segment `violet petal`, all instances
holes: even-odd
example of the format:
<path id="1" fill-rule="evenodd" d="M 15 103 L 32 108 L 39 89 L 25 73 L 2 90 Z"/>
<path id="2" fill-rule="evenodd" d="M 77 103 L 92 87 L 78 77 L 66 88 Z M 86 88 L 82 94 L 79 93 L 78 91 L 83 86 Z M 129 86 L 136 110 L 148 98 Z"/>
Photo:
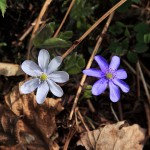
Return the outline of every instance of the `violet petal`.
<path id="1" fill-rule="evenodd" d="M 122 91 L 126 93 L 129 92 L 130 89 L 128 84 L 127 84 L 122 80 L 117 79 L 113 79 L 113 81 L 116 85 L 120 87 Z"/>
<path id="2" fill-rule="evenodd" d="M 119 86 L 117 86 L 111 81 L 109 81 L 110 97 L 111 101 L 113 102 L 117 102 L 120 98 L 120 91 L 118 87 Z"/>
<path id="3" fill-rule="evenodd" d="M 109 68 L 109 69 L 113 70 L 117 70 L 118 66 L 119 68 L 120 62 L 120 58 L 117 56 L 113 56 L 110 63 Z"/>
<path id="4" fill-rule="evenodd" d="M 125 70 L 124 69 L 120 69 L 115 72 L 116 74 L 116 78 L 121 79 L 126 79 L 127 78 L 127 74 Z"/>
<path id="5" fill-rule="evenodd" d="M 96 58 L 94 58 L 96 62 L 97 62 L 99 66 L 103 73 L 104 72 L 105 73 L 108 68 L 108 64 L 106 60 L 104 59 L 106 58 L 101 57 L 103 56 L 98 55 L 96 56 L 94 57 Z"/>
<path id="6" fill-rule="evenodd" d="M 103 79 L 100 79 L 96 82 L 95 82 L 92 88 L 92 94 L 97 96 L 98 95 L 99 95 L 105 91 L 107 87 L 107 82 L 109 81 L 105 78 L 101 78 Z"/>
<path id="7" fill-rule="evenodd" d="M 101 78 L 105 76 L 105 74 L 101 71 L 100 70 L 91 68 L 92 69 L 89 69 L 83 70 L 83 73 L 89 76 L 91 76 Z"/>

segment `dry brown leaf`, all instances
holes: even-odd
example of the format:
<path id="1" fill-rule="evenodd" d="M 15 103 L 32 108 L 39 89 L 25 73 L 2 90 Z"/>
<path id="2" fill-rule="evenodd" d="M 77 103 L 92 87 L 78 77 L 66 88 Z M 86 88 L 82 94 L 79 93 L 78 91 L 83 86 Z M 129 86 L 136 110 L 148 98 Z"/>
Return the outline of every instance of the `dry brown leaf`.
<path id="1" fill-rule="evenodd" d="M 0 63 L 0 75 L 9 76 L 17 76 L 25 74 L 24 73 L 21 69 L 20 67 L 21 66 L 17 64 L 5 63 Z"/>
<path id="2" fill-rule="evenodd" d="M 64 109 L 61 104 L 61 99 L 59 99 L 47 98 L 43 104 L 41 105 L 37 104 L 34 93 L 27 94 L 25 95 L 20 93 L 19 88 L 19 86 L 15 86 L 10 93 L 5 96 L 5 101 L 6 103 L 14 114 L 18 116 L 19 118 L 22 117 L 22 123 L 17 122 L 16 127 L 16 133 L 18 141 L 22 141 L 24 140 L 29 142 L 30 140 L 32 141 L 36 136 L 34 131 L 33 133 L 35 134 L 30 134 L 30 132 L 34 129 L 38 135 L 37 137 L 41 137 L 42 135 L 42 138 L 47 145 L 52 149 L 53 146 L 54 148 L 54 140 L 56 140 L 51 138 L 51 137 L 55 137 L 57 128 L 55 120 L 56 120 L 56 116 L 58 113 Z M 20 139 L 20 132 L 22 132 L 22 130 L 23 130 L 25 137 L 22 138 L 24 139 Z M 26 125 L 30 126 L 31 128 L 32 129 L 28 129 Z"/>
<path id="3" fill-rule="evenodd" d="M 77 145 L 81 145 L 85 147 L 86 149 L 87 150 L 142 150 L 143 146 L 141 143 L 144 140 L 145 136 L 145 130 L 139 126 L 140 125 L 135 124 L 131 126 L 126 126 L 125 121 L 122 121 L 115 124 L 110 124 L 100 128 L 100 129 L 95 130 L 81 134 L 81 138 L 80 139 L 77 143 Z"/>

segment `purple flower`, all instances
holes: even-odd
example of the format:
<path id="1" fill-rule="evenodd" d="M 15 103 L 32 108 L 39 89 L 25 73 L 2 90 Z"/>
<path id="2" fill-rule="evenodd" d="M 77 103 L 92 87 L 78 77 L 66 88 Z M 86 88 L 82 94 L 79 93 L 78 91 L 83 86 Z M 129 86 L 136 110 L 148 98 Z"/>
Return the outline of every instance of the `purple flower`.
<path id="1" fill-rule="evenodd" d="M 54 58 L 49 62 L 50 58 L 50 56 L 47 50 L 41 49 L 38 56 L 38 62 L 39 66 L 34 62 L 30 60 L 26 60 L 22 63 L 21 67 L 24 72 L 29 75 L 33 77 L 33 79 L 29 80 L 26 82 L 21 86 L 20 91 L 25 94 L 27 94 L 33 92 L 37 87 L 36 99 L 37 103 L 41 104 L 42 103 L 43 103 L 49 91 L 50 90 L 55 96 L 60 97 L 63 95 L 63 91 L 61 87 L 54 82 L 61 83 L 63 83 L 69 80 L 69 74 L 63 71 L 57 71 L 58 68 L 62 62 L 62 58 L 59 56 L 58 56 Z"/>
<path id="2" fill-rule="evenodd" d="M 94 68 L 83 70 L 83 73 L 89 76 L 91 76 L 99 78 L 100 79 L 96 82 L 94 84 L 92 88 L 92 94 L 97 96 L 104 92 L 106 90 L 107 86 L 109 86 L 110 92 L 110 97 L 111 101 L 116 102 L 120 99 L 120 89 L 124 92 L 126 93 L 129 92 L 129 86 L 122 80 L 120 79 L 125 79 L 127 78 L 127 74 L 125 70 L 123 69 L 118 69 L 118 68 L 120 64 L 120 58 L 117 56 L 113 56 L 111 61 L 109 66 L 107 62 L 102 56 L 95 56 L 95 59 L 99 66 L 101 70 L 97 69 L 92 69 Z"/>

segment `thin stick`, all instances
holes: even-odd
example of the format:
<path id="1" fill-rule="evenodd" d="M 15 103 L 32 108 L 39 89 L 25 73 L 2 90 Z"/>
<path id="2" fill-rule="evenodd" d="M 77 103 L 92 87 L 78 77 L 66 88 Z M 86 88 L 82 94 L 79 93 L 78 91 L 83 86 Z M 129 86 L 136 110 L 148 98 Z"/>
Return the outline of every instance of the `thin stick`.
<path id="1" fill-rule="evenodd" d="M 61 23 L 59 27 L 55 33 L 53 37 L 57 37 L 57 36 L 61 29 L 63 25 L 66 20 L 66 19 L 68 16 L 68 15 L 70 12 L 75 2 L 75 0 L 71 0 L 73 1 L 71 2 L 69 7 Z"/>
<path id="2" fill-rule="evenodd" d="M 137 98 L 139 101 L 140 95 L 140 81 L 139 70 L 138 63 L 136 63 L 136 74 L 137 88 Z"/>
<path id="3" fill-rule="evenodd" d="M 62 56 L 63 60 L 68 54 L 70 54 L 73 50 L 74 49 L 81 43 L 83 39 L 93 31 L 101 22 L 105 19 L 113 12 L 125 2 L 128 0 L 122 0 L 120 1 L 108 11 L 97 21 L 82 35 L 79 39 L 74 42 L 74 43 Z"/>
<path id="4" fill-rule="evenodd" d="M 112 103 L 110 103 L 110 107 L 113 114 L 117 122 L 119 122 L 119 119 L 113 108 Z"/>
<path id="5" fill-rule="evenodd" d="M 124 63 L 132 72 L 133 73 L 136 75 L 136 70 L 125 60 L 123 60 Z M 149 89 L 150 89 L 150 86 L 147 82 L 146 84 Z M 140 79 L 141 81 L 141 76 Z"/>
<path id="6" fill-rule="evenodd" d="M 141 78 L 143 84 L 146 94 L 148 101 L 149 105 L 150 103 L 150 96 L 146 83 L 142 70 L 140 65 L 138 61 L 137 64 Z"/>
<path id="7" fill-rule="evenodd" d="M 69 120 L 71 120 L 76 106 L 81 92 L 82 90 L 82 88 L 84 84 L 86 77 L 85 73 L 82 77 L 81 82 L 80 80 L 80 85 L 76 94 L 76 95 L 72 108 L 69 118 Z M 90 68 L 91 64 L 92 64 L 94 57 L 96 54 L 101 43 L 103 38 L 100 36 L 97 42 L 93 52 L 90 58 L 86 67 L 86 69 Z M 105 25 L 101 34 L 104 35 L 106 32 L 113 17 L 113 13 L 114 14 L 113 12 L 109 17 Z"/>
<path id="8" fill-rule="evenodd" d="M 32 39 L 34 38 L 35 34 L 35 33 L 38 29 L 42 18 L 46 11 L 49 5 L 52 1 L 53 0 L 46 0 L 43 6 L 37 19 L 36 23 L 32 32 L 31 38 L 30 39 L 28 48 L 27 59 L 31 58 L 30 57 L 30 53 L 32 46 Z"/>
<path id="9" fill-rule="evenodd" d="M 88 132 L 90 131 L 86 124 L 85 123 L 83 118 L 78 108 L 76 110 L 80 119 L 83 124 L 85 128 Z"/>

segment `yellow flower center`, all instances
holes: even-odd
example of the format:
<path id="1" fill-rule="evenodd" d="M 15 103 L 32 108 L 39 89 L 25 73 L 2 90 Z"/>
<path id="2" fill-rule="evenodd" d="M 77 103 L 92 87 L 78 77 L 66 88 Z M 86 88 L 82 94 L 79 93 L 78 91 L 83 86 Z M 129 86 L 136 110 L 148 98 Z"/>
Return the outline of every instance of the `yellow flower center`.
<path id="1" fill-rule="evenodd" d="M 114 77 L 113 76 L 111 73 L 107 73 L 106 76 L 109 80 L 110 79 Z"/>
<path id="2" fill-rule="evenodd" d="M 40 77 L 41 80 L 44 81 L 47 79 L 47 76 L 44 72 Z"/>

